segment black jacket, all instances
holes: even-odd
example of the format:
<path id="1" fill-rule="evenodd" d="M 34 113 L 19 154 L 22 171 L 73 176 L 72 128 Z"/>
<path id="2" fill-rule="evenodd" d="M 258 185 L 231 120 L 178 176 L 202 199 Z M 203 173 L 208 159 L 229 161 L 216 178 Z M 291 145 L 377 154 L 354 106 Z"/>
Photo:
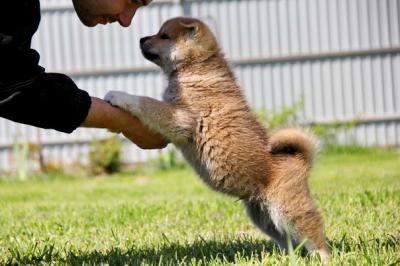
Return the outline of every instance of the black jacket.
<path id="1" fill-rule="evenodd" d="M 31 49 L 31 40 L 38 27 L 40 20 L 40 5 L 39 0 L 0 0 L 0 116 L 17 122 L 44 128 L 49 128 L 68 133 L 72 132 L 83 122 L 87 115 L 91 104 L 91 99 L 87 92 L 77 88 L 76 84 L 68 77 L 62 74 L 48 73 L 38 64 L 40 56 L 35 50 Z"/>

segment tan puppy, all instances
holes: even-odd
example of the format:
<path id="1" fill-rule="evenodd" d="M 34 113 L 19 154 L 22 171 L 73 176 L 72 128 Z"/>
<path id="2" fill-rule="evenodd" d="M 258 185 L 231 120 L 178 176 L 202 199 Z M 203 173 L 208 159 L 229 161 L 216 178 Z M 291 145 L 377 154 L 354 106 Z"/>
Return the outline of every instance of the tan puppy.
<path id="1" fill-rule="evenodd" d="M 202 179 L 213 189 L 242 199 L 253 222 L 265 233 L 275 240 L 283 252 L 288 248 L 287 239 L 291 239 L 294 245 L 307 238 L 306 247 L 311 251 L 317 251 L 323 260 L 329 256 L 329 250 L 325 242 L 322 220 L 311 198 L 307 183 L 316 148 L 312 138 L 298 129 L 285 129 L 277 132 L 271 136 L 267 136 L 266 131 L 253 114 L 221 52 L 214 36 L 205 24 L 196 19 L 179 17 L 165 22 L 158 33 L 140 40 L 141 48 L 144 56 L 161 67 L 168 78 L 168 85 L 163 96 L 164 102 L 147 97 L 129 95 L 123 92 L 112 91 L 106 95 L 105 100 L 133 114 L 149 127 L 165 136 L 180 149 L 187 160 L 195 169 Z"/>

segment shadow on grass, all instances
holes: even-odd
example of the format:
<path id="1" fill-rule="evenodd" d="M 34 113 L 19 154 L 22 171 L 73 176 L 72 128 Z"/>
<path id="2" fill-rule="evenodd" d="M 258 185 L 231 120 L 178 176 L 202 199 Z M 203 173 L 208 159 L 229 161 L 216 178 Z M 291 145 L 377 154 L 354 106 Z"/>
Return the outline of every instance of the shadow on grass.
<path id="1" fill-rule="evenodd" d="M 366 239 L 350 237 L 345 233 L 339 241 L 328 241 L 328 243 L 332 249 L 337 251 L 339 253 L 346 253 L 356 251 L 362 251 L 370 249 L 380 250 L 387 249 L 392 249 L 397 247 L 400 243 L 400 232 L 393 235 L 388 233 L 385 238 L 378 238 Z"/>
<path id="2" fill-rule="evenodd" d="M 107 251 L 98 251 L 96 250 L 87 252 L 79 250 L 65 250 L 62 255 L 57 251 L 50 247 L 51 251 L 46 254 L 32 254 L 14 258 L 7 265 L 25 265 L 50 264 L 85 265 L 139 265 L 143 264 L 152 265 L 171 265 L 186 264 L 194 261 L 198 264 L 204 265 L 208 265 L 211 261 L 232 264 L 238 259 L 246 261 L 252 260 L 261 261 L 263 254 L 268 253 L 277 253 L 277 248 L 273 243 L 266 240 L 245 238 L 240 238 L 227 241 L 207 240 L 199 240 L 192 243 L 183 244 L 181 243 L 170 243 L 166 242 L 154 247 L 139 247 L 133 246 L 126 248 L 113 248 Z"/>
<path id="3" fill-rule="evenodd" d="M 236 239 L 225 242 L 221 242 L 213 240 L 201 240 L 190 244 L 170 243 L 163 244 L 158 247 L 144 248 L 138 248 L 134 246 L 123 250 L 114 248 L 109 251 L 104 253 L 96 251 L 85 254 L 78 254 L 70 253 L 66 262 L 73 265 L 92 264 L 97 264 L 122 265 L 126 264 L 131 265 L 139 265 L 142 263 L 153 265 L 177 265 L 181 263 L 188 263 L 192 261 L 206 265 L 211 261 L 217 261 L 229 263 L 233 263 L 237 257 L 246 260 L 254 259 L 261 260 L 263 253 L 273 253 L 276 249 L 273 243 L 261 240 L 247 239 Z"/>
<path id="4" fill-rule="evenodd" d="M 10 250 L 12 257 L 5 265 L 37 265 L 41 264 L 94 265 L 139 265 L 143 264 L 152 265 L 168 265 L 189 264 L 193 262 L 198 265 L 207 265 L 211 262 L 220 262 L 228 264 L 233 264 L 238 261 L 247 262 L 251 261 L 256 262 L 261 262 L 264 254 L 278 255 L 277 247 L 272 242 L 262 239 L 240 238 L 225 241 L 211 240 L 198 240 L 192 243 L 179 243 L 163 242 L 159 246 L 147 247 L 139 247 L 133 246 L 125 248 L 112 248 L 106 251 L 89 251 L 77 250 L 73 247 L 65 248 L 62 252 L 58 250 L 51 244 L 46 245 L 40 250 L 37 249 L 29 254 L 22 254 L 15 250 Z M 367 240 L 348 237 L 347 235 L 343 235 L 342 239 L 338 241 L 329 241 L 329 244 L 337 255 L 344 254 L 350 252 L 362 252 L 365 250 L 372 250 L 392 249 L 400 244 L 400 236 L 388 235 L 386 239 L 371 239 Z M 303 247 L 297 254 L 304 258 L 309 254 Z"/>

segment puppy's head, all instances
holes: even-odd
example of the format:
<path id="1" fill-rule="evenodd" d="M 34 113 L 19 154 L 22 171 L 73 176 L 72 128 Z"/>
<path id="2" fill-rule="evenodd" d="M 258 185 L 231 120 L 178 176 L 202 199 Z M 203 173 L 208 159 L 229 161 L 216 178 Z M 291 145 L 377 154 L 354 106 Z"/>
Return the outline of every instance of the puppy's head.
<path id="1" fill-rule="evenodd" d="M 216 39 L 208 27 L 204 23 L 197 19 L 184 17 L 178 17 L 169 20 L 164 23 L 157 34 L 151 36 L 145 37 L 140 40 L 140 47 L 145 58 L 153 62 L 161 67 L 167 73 L 176 69 L 181 65 L 189 65 L 197 62 L 201 62 L 207 60 L 211 56 L 219 52 L 219 48 Z"/>

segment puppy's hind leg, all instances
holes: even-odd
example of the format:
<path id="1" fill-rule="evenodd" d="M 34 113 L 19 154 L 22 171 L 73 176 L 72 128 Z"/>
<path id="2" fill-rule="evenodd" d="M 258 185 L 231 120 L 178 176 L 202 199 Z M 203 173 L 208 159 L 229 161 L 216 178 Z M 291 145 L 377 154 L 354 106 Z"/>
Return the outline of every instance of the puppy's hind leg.
<path id="1" fill-rule="evenodd" d="M 326 243 L 323 227 L 322 219 L 311 197 L 307 188 L 302 189 L 295 194 L 289 195 L 297 189 L 295 188 L 291 189 L 287 188 L 285 190 L 287 194 L 284 199 L 272 199 L 270 207 L 277 213 L 272 216 L 272 221 L 277 227 L 279 231 L 286 230 L 290 235 L 291 239 L 293 239 L 298 243 L 306 239 L 305 246 L 309 251 L 314 251 L 318 253 L 323 261 L 327 260 L 330 254 L 330 250 Z"/>
<path id="2" fill-rule="evenodd" d="M 271 215 L 276 216 L 276 213 L 271 213 L 272 211 L 268 203 L 243 201 L 248 215 L 252 221 L 262 232 L 271 237 L 273 241 L 277 244 L 281 253 L 288 253 L 288 238 L 285 230 L 276 217 L 274 216 L 275 224 Z M 296 242 L 292 238 L 292 245 L 296 247 Z"/>

